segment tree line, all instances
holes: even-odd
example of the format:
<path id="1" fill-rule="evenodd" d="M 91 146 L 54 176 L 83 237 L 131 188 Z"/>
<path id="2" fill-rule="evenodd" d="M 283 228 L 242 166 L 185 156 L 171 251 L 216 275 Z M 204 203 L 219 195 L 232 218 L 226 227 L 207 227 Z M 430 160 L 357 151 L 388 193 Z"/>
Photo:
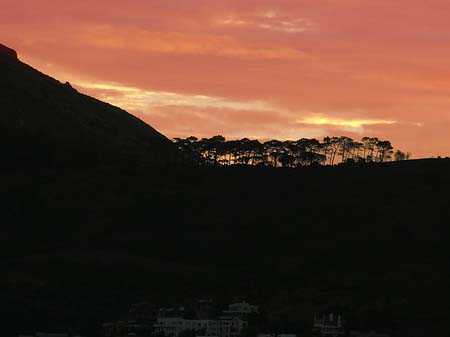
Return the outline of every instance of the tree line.
<path id="1" fill-rule="evenodd" d="M 381 140 L 375 137 L 363 137 L 359 142 L 345 136 L 335 137 L 325 137 L 322 142 L 316 139 L 302 138 L 298 140 L 291 140 L 281 141 L 275 139 L 263 142 L 246 138 L 235 140 L 226 140 L 221 134 L 210 138 L 198 138 L 193 136 L 185 138 L 174 138 L 174 142 L 180 151 L 185 164 L 192 165 L 208 165 L 213 166 L 236 165 L 268 166 L 277 167 L 298 167 L 316 165 L 334 165 L 340 163 L 387 162 L 393 160 L 408 160 L 411 154 L 398 150 L 394 151 L 392 144 L 387 140 Z"/>

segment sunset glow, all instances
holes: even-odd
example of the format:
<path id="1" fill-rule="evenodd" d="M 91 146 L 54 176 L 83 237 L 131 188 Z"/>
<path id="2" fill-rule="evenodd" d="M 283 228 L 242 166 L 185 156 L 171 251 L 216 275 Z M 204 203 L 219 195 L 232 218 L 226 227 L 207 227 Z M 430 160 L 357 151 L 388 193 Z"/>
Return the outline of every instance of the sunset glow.
<path id="1" fill-rule="evenodd" d="M 124 108 L 150 124 L 168 137 L 209 136 L 221 134 L 228 138 L 292 139 L 344 135 L 358 139 L 362 136 L 373 136 L 392 141 L 395 147 L 412 153 L 415 158 L 450 154 L 450 23 L 448 17 L 450 2 L 443 0 L 420 1 L 416 0 L 339 0 L 191 0 L 134 0 L 127 2 L 116 0 L 80 1 L 33 0 L 2 0 L 0 15 L 0 42 L 16 50 L 23 61 L 63 82 L 68 81 L 80 91 Z"/>

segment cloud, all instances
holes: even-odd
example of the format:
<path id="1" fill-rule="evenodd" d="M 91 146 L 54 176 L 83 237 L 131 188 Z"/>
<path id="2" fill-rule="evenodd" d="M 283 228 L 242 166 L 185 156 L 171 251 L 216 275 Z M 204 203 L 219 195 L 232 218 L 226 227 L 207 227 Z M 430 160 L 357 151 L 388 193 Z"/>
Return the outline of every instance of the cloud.
<path id="1" fill-rule="evenodd" d="M 231 57 L 255 59 L 278 59 L 297 60 L 304 59 L 307 55 L 302 51 L 291 47 L 277 46 L 266 46 L 259 44 L 242 41 L 234 37 L 226 35 L 198 34 L 175 32 L 158 32 L 141 29 L 132 28 L 124 29 L 116 29 L 111 26 L 105 25 L 103 26 L 96 26 L 86 27 L 75 35 L 76 41 L 81 44 L 99 48 L 135 51 L 150 53 L 177 54 L 192 55 L 208 55 L 224 57 Z"/>
<path id="2" fill-rule="evenodd" d="M 361 119 L 341 118 L 331 117 L 323 115 L 317 115 L 308 117 L 298 120 L 299 123 L 317 125 L 326 125 L 341 126 L 355 128 L 360 128 L 364 126 L 371 125 L 391 125 L 397 123 L 397 122 L 393 120 L 373 119 Z"/>
<path id="3" fill-rule="evenodd" d="M 159 129 L 166 131 L 172 136 L 179 136 L 183 137 L 191 134 L 199 136 L 210 136 L 217 133 L 224 134 L 231 138 L 248 137 L 263 139 L 277 137 L 284 139 L 307 137 L 316 137 L 325 135 L 328 130 L 335 132 L 360 134 L 364 132 L 367 126 L 380 125 L 393 125 L 398 121 L 385 119 L 337 117 L 335 113 L 319 113 L 308 111 L 296 112 L 290 111 L 261 100 L 235 100 L 228 98 L 197 94 L 190 94 L 147 90 L 115 83 L 104 83 L 79 80 L 73 83 L 78 88 L 112 104 L 122 107 L 136 114 Z"/>
<path id="4" fill-rule="evenodd" d="M 167 106 L 188 106 L 192 108 L 220 108 L 238 110 L 275 111 L 276 109 L 266 102 L 258 100 L 246 101 L 232 100 L 227 98 L 196 94 L 188 94 L 160 91 L 154 91 L 136 88 L 115 83 L 107 83 L 91 82 L 80 80 L 75 80 L 74 85 L 82 90 L 87 90 L 104 100 L 127 109 L 140 111 L 151 110 L 156 107 Z"/>
<path id="5" fill-rule="evenodd" d="M 153 108 L 145 113 L 138 113 L 138 116 L 160 130 L 171 130 L 166 134 L 171 137 L 185 137 L 191 135 L 199 137 L 209 137 L 219 134 L 223 135 L 229 139 L 246 138 L 258 139 L 262 140 L 275 138 L 282 139 L 298 139 L 304 137 L 312 138 L 320 135 L 321 130 L 313 126 L 307 127 L 299 125 L 292 120 L 291 116 L 280 111 L 236 110 L 238 109 L 210 107 L 199 108 L 190 106 L 172 106 L 168 105 Z"/>
<path id="6" fill-rule="evenodd" d="M 262 12 L 244 15 L 242 14 L 233 14 L 223 19 L 217 20 L 217 24 L 232 27 L 244 27 L 268 30 L 292 34 L 296 34 L 314 31 L 317 29 L 318 24 L 309 18 L 299 17 L 279 13 L 273 10 L 268 10 Z"/>
<path id="7" fill-rule="evenodd" d="M 398 122 L 393 120 L 355 118 L 344 118 L 334 117 L 331 115 L 317 114 L 313 114 L 308 117 L 303 118 L 296 121 L 301 125 L 308 126 L 314 126 L 321 127 L 324 129 L 329 129 L 338 130 L 345 133 L 350 132 L 350 133 L 363 134 L 366 130 L 366 126 L 379 125 L 392 125 Z"/>

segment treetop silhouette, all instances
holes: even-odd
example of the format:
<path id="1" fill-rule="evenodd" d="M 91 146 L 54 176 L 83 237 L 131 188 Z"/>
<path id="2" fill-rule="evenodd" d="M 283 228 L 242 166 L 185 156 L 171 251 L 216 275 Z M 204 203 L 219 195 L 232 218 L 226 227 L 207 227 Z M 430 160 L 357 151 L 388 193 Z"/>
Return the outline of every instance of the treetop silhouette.
<path id="1" fill-rule="evenodd" d="M 281 141 L 275 139 L 263 142 L 246 138 L 235 140 L 226 140 L 221 134 L 210 138 L 199 139 L 193 136 L 185 138 L 174 138 L 174 141 L 181 153 L 185 164 L 194 165 L 224 166 L 233 165 L 267 166 L 276 167 L 300 167 L 316 165 L 334 165 L 338 163 L 352 163 L 383 162 L 409 159 L 410 154 L 397 150 L 395 154 L 391 142 L 387 140 L 381 140 L 375 137 L 363 137 L 360 142 L 345 136 L 335 137 L 325 137 L 322 142 L 316 139 L 302 138 L 298 140 L 291 140 Z"/>

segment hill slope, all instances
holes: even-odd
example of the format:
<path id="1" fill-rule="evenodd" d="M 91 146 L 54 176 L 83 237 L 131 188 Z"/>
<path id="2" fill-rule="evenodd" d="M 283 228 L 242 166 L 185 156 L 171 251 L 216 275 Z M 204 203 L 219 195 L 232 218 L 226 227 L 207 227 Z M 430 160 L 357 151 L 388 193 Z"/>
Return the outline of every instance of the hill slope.
<path id="1" fill-rule="evenodd" d="M 67 83 L 63 84 L 19 61 L 15 51 L 0 44 L 0 123 L 2 152 L 9 158 L 28 160 L 32 158 L 44 159 L 48 157 L 58 160 L 64 159 L 97 158 L 103 159 L 110 156 L 137 156 L 155 161 L 168 156 L 171 147 L 171 142 L 150 126 L 123 110 L 85 95 L 79 93 Z"/>

